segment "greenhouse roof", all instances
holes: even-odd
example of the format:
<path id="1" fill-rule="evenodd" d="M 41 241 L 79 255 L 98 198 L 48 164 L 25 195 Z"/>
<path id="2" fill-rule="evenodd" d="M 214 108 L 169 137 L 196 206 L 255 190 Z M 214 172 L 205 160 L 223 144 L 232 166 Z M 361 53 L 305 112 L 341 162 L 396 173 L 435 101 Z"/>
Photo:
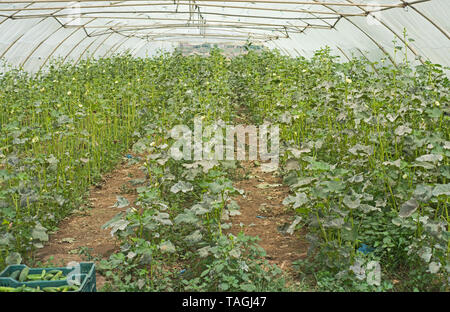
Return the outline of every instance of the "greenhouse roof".
<path id="1" fill-rule="evenodd" d="M 313 0 L 299 1 L 269 0 L 230 0 L 226 1 L 208 0 L 199 1 L 185 0 L 79 1 L 46 0 L 24 1 L 0 1 L 0 58 L 4 58 L 10 64 L 34 71 L 44 67 L 53 57 L 76 63 L 89 56 L 104 57 L 126 51 L 138 57 L 151 55 L 161 50 L 172 50 L 181 43 L 198 44 L 202 43 L 245 42 L 249 41 L 280 50 L 287 55 L 309 57 L 318 49 L 327 45 L 344 60 L 357 55 L 374 61 L 384 57 L 395 64 L 399 57 L 395 47 L 400 45 L 406 49 L 406 57 L 418 63 L 428 61 L 450 66 L 450 0 Z"/>

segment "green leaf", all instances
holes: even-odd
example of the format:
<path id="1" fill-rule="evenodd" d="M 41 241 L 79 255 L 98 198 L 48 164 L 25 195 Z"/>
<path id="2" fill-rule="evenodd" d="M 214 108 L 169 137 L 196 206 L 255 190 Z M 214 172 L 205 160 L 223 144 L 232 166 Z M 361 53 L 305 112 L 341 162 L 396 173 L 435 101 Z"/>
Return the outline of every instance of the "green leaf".
<path id="1" fill-rule="evenodd" d="M 252 292 L 256 291 L 256 286 L 252 284 L 241 284 L 240 287 L 242 291 L 248 292 Z"/>
<path id="2" fill-rule="evenodd" d="M 428 109 L 425 111 L 428 115 L 430 118 L 440 118 L 442 115 L 443 114 L 442 110 L 436 107 L 435 107 L 431 109 Z"/>
<path id="3" fill-rule="evenodd" d="M 219 286 L 220 290 L 223 291 L 227 291 L 229 288 L 229 284 L 227 283 L 220 283 Z"/>
<path id="4" fill-rule="evenodd" d="M 324 171 L 328 171 L 332 169 L 332 166 L 329 164 L 325 162 L 311 160 L 310 165 L 308 166 L 311 170 Z"/>
<path id="5" fill-rule="evenodd" d="M 345 183 L 344 183 L 340 181 L 335 181 L 331 180 L 333 181 L 327 181 L 322 183 L 325 187 L 329 192 L 333 192 L 338 193 L 344 190 L 345 188 Z"/>

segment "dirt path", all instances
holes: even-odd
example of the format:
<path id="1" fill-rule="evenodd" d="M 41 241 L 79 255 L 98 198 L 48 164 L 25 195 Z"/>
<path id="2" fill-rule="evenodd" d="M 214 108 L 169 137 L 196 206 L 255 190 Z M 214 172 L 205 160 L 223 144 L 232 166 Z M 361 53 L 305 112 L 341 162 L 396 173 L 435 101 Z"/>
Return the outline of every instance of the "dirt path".
<path id="1" fill-rule="evenodd" d="M 131 180 L 144 178 L 145 174 L 140 168 L 140 164 L 129 165 L 125 162 L 117 167 L 113 172 L 105 176 L 102 184 L 98 187 L 92 187 L 89 194 L 88 208 L 79 210 L 62 221 L 59 225 L 59 231 L 50 237 L 48 244 L 36 253 L 36 260 L 44 262 L 48 261 L 58 266 L 63 266 L 72 261 L 85 261 L 85 255 L 80 252 L 84 249 L 88 251 L 90 256 L 101 259 L 106 259 L 114 252 L 118 250 L 118 245 L 108 229 L 100 229 L 103 225 L 118 213 L 127 209 L 127 207 L 121 209 L 111 207 L 116 203 L 118 195 L 123 196 L 133 205 L 137 197 L 135 190 L 138 185 L 132 185 Z M 296 231 L 293 235 L 286 234 L 285 230 L 293 221 L 295 217 L 294 213 L 283 206 L 282 201 L 289 195 L 289 188 L 283 185 L 280 177 L 273 173 L 263 172 L 257 162 L 251 161 L 241 162 L 244 178 L 234 182 L 236 188 L 244 190 L 244 194 L 235 198 L 240 207 L 241 215 L 232 217 L 233 226 L 229 231 L 236 235 L 242 230 L 248 235 L 260 237 L 259 245 L 266 250 L 268 261 L 277 265 L 286 272 L 293 273 L 292 262 L 306 256 L 307 245 L 304 239 L 305 230 Z M 105 282 L 104 276 L 97 274 L 97 289 L 101 289 Z"/>
<path id="2" fill-rule="evenodd" d="M 240 215 L 231 217 L 232 225 L 230 232 L 236 235 L 241 231 L 250 236 L 257 236 L 260 240 L 258 244 L 265 249 L 267 254 L 266 258 L 269 262 L 278 266 L 292 277 L 296 274 L 292 266 L 292 262 L 302 258 L 306 257 L 308 246 L 305 237 L 306 233 L 305 229 L 297 230 L 291 235 L 286 233 L 286 229 L 295 219 L 295 214 L 281 203 L 289 194 L 289 187 L 282 184 L 282 178 L 276 175 L 276 171 L 272 172 L 263 171 L 259 162 L 251 161 L 242 161 L 244 179 L 235 182 L 234 186 L 239 189 L 244 190 L 244 194 L 234 198 L 240 207 Z M 244 106 L 239 107 L 240 112 L 234 121 L 236 125 L 240 124 L 245 125 L 252 124 L 247 118 L 249 115 Z"/>
<path id="3" fill-rule="evenodd" d="M 240 207 L 241 215 L 231 217 L 233 225 L 231 231 L 235 235 L 242 230 L 247 235 L 260 237 L 259 245 L 264 248 L 267 254 L 267 258 L 270 263 L 277 264 L 280 268 L 289 273 L 293 273 L 292 268 L 292 262 L 306 256 L 308 246 L 304 238 L 306 230 L 298 230 L 291 235 L 286 233 L 286 228 L 294 221 L 295 217 L 294 213 L 285 207 L 282 202 L 289 194 L 289 188 L 282 184 L 282 180 L 273 173 L 263 172 L 260 166 L 253 161 L 240 162 L 246 173 L 246 179 L 235 182 L 234 186 L 245 191 L 245 193 L 235 198 Z"/>
<path id="4" fill-rule="evenodd" d="M 91 187 L 87 208 L 79 210 L 66 218 L 59 224 L 59 229 L 57 233 L 50 236 L 49 241 L 44 248 L 39 250 L 36 254 L 36 260 L 44 262 L 48 261 L 58 266 L 64 266 L 73 261 L 81 262 L 86 260 L 80 252 L 87 248 L 89 253 L 92 257 L 104 259 L 108 258 L 119 247 L 115 240 L 110 234 L 110 230 L 100 228 L 107 222 L 118 213 L 127 209 L 127 207 L 121 209 L 113 207 L 117 200 L 117 196 L 125 197 L 132 206 L 137 197 L 135 190 L 137 186 L 131 184 L 131 180 L 145 177 L 144 171 L 139 170 L 140 164 L 134 164 L 130 166 L 125 162 L 121 164 L 112 172 L 104 177 L 103 183 L 98 187 Z M 105 280 L 101 275 L 97 274 L 97 289 L 100 289 L 104 284 Z"/>

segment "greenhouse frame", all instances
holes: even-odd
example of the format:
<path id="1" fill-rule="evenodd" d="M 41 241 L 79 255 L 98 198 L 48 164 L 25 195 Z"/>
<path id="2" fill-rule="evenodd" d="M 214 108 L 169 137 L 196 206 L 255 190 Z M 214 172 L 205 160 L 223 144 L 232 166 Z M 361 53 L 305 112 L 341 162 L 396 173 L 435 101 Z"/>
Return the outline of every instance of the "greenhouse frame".
<path id="1" fill-rule="evenodd" d="M 309 293 L 350 292 L 450 292 L 450 0 L 85 0 L 0 0 L 0 292 L 145 292 L 146 307 L 158 301 L 171 310 L 206 308 L 275 308 L 308 300 L 335 305 L 337 296 L 328 301 Z M 363 307 L 379 300 L 365 297 Z M 347 309 L 350 298 L 342 296 Z"/>
<path id="2" fill-rule="evenodd" d="M 269 1 L 265 0 L 247 1 L 238 0 L 224 1 L 79 1 L 0 1 L 0 56 L 13 64 L 31 70 L 41 69 L 53 56 L 76 62 L 88 56 L 103 57 L 128 50 L 133 55 L 140 57 L 153 54 L 160 49 L 172 49 L 174 42 L 198 40 L 217 41 L 251 40 L 272 48 L 276 48 L 288 55 L 309 57 L 319 48 L 327 44 L 337 54 L 348 60 L 353 55 L 361 55 L 370 60 L 376 60 L 386 55 L 393 64 L 394 38 L 400 45 L 405 43 L 404 28 L 415 42 L 408 42 L 408 56 L 420 62 L 427 60 L 444 65 L 449 65 L 449 17 L 448 3 L 444 0 L 393 1 L 389 0 L 365 1 L 348 0 L 318 1 Z"/>

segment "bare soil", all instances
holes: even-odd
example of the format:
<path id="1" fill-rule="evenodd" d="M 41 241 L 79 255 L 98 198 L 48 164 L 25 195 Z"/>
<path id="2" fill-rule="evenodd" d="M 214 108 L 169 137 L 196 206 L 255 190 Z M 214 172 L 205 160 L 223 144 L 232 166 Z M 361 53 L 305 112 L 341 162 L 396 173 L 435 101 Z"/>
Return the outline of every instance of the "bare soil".
<path id="1" fill-rule="evenodd" d="M 88 200 L 87 209 L 82 209 L 65 218 L 59 225 L 59 230 L 54 235 L 50 235 L 49 241 L 44 248 L 39 250 L 36 255 L 36 260 L 44 262 L 49 262 L 59 266 L 64 266 L 73 261 L 81 262 L 85 260 L 85 255 L 80 254 L 81 248 L 87 248 L 90 255 L 95 258 L 104 259 L 108 258 L 111 254 L 118 250 L 118 245 L 114 237 L 111 236 L 109 229 L 102 229 L 101 227 L 121 211 L 125 211 L 128 207 L 120 209 L 113 207 L 117 200 L 116 196 L 120 195 L 124 197 L 133 205 L 137 197 L 135 190 L 137 186 L 133 186 L 130 182 L 130 180 L 146 177 L 144 173 L 140 168 L 141 164 L 134 164 L 130 166 L 126 163 L 122 163 L 111 173 L 103 177 L 103 184 L 91 187 Z M 96 274 L 98 290 L 104 285 L 105 279 L 100 274 Z"/>
<path id="2" fill-rule="evenodd" d="M 282 202 L 289 194 L 289 187 L 282 185 L 282 180 L 273 173 L 269 173 L 261 171 L 261 166 L 256 165 L 254 161 L 240 162 L 247 177 L 239 181 L 235 182 L 234 186 L 239 189 L 244 190 L 245 193 L 236 197 L 235 200 L 239 204 L 241 215 L 231 217 L 233 225 L 230 231 L 236 235 L 241 231 L 250 236 L 256 236 L 261 239 L 258 244 L 265 249 L 269 263 L 275 264 L 288 273 L 295 275 L 292 266 L 292 262 L 305 257 L 307 252 L 308 246 L 304 238 L 306 231 L 305 229 L 298 230 L 292 235 L 286 234 L 281 230 L 292 223 L 295 217 L 293 211 L 283 205 Z"/>
<path id="3" fill-rule="evenodd" d="M 274 173 L 263 172 L 258 164 L 253 161 L 242 161 L 241 175 L 245 177 L 234 182 L 236 188 L 244 190 L 244 194 L 235 198 L 240 207 L 241 215 L 230 217 L 234 226 L 228 231 L 236 235 L 241 231 L 248 235 L 260 237 L 259 245 L 266 250 L 268 262 L 277 265 L 291 276 L 295 275 L 292 266 L 292 262 L 306 256 L 307 244 L 304 238 L 305 233 L 304 229 L 297 231 L 292 235 L 280 232 L 280 228 L 285 227 L 293 222 L 295 216 L 293 212 L 282 205 L 282 201 L 289 195 L 289 187 L 282 185 L 282 179 Z M 110 230 L 100 228 L 108 221 L 118 213 L 127 209 L 113 208 L 118 195 L 125 197 L 133 205 L 137 197 L 135 190 L 137 186 L 131 185 L 130 180 L 146 177 L 139 163 L 130 166 L 123 162 L 111 173 L 105 176 L 103 183 L 99 186 L 91 188 L 88 203 L 89 208 L 78 211 L 66 218 L 60 223 L 58 232 L 50 237 L 48 244 L 36 254 L 36 260 L 44 262 L 48 261 L 57 265 L 66 265 L 72 261 L 84 261 L 85 257 L 79 252 L 83 248 L 89 248 L 90 255 L 98 259 L 105 259 L 118 250 L 118 245 L 114 237 L 110 236 Z M 100 289 L 105 283 L 104 277 L 97 273 L 97 288 Z"/>

